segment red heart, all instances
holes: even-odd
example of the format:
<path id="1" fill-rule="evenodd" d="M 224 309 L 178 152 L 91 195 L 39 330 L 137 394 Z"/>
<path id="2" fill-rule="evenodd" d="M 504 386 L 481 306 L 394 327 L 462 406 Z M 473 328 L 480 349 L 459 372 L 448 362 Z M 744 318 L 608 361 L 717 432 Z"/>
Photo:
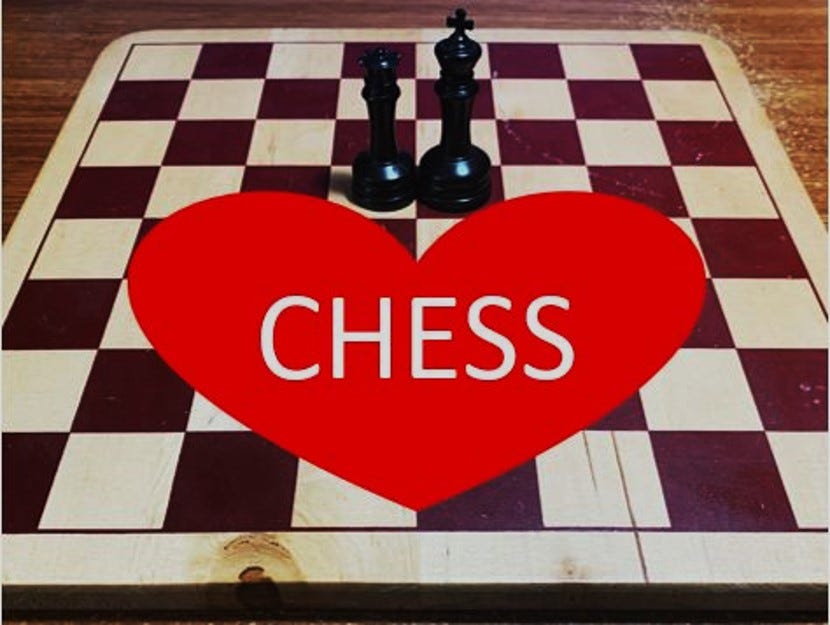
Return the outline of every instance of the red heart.
<path id="1" fill-rule="evenodd" d="M 590 193 L 548 193 L 515 199 L 482 210 L 449 231 L 417 262 L 381 227 L 347 209 L 322 200 L 286 193 L 244 193 L 207 200 L 175 213 L 152 230 L 137 249 L 129 270 L 129 294 L 138 322 L 160 355 L 178 374 L 212 402 L 275 444 L 345 479 L 410 508 L 421 509 L 486 481 L 528 460 L 602 417 L 634 392 L 663 366 L 691 331 L 703 302 L 704 276 L 700 255 L 687 236 L 666 218 L 649 208 L 618 198 Z M 332 299 L 342 296 L 346 331 L 378 330 L 380 297 L 391 297 L 391 378 L 380 379 L 378 344 L 347 344 L 342 379 L 332 377 Z M 423 344 L 424 368 L 456 369 L 456 379 L 412 379 L 410 311 L 412 297 L 455 297 L 455 308 L 428 308 L 423 317 L 426 330 L 452 330 L 452 340 L 429 340 Z M 485 307 L 480 320 L 515 345 L 516 365 L 501 379 L 486 381 L 468 377 L 466 365 L 495 370 L 504 359 L 503 351 L 471 332 L 467 317 L 470 304 L 484 294 L 509 298 L 512 308 Z M 318 363 L 319 374 L 304 381 L 282 379 L 267 366 L 261 341 L 264 315 L 280 297 L 303 295 L 319 301 L 319 312 L 289 307 L 263 335 L 286 368 L 301 369 Z M 566 368 L 566 347 L 541 340 L 527 326 L 526 308 L 539 296 L 560 296 L 570 305 L 542 307 L 537 320 L 573 348 L 573 367 Z M 524 364 L 547 370 L 562 365 L 563 377 L 545 381 L 527 377 Z"/>

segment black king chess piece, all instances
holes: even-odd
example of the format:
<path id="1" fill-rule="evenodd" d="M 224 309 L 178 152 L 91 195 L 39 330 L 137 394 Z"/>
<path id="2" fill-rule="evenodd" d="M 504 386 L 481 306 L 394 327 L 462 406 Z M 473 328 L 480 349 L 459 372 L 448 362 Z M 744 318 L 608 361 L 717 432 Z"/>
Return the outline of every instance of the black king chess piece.
<path id="1" fill-rule="evenodd" d="M 396 69 L 400 59 L 399 53 L 381 47 L 364 54 L 359 60 L 365 71 L 365 82 L 361 95 L 367 103 L 370 126 L 370 149 L 357 155 L 352 166 L 352 200 L 361 206 L 375 211 L 392 211 L 411 203 L 415 197 L 416 188 L 414 160 L 410 154 L 398 150 L 395 134 L 395 107 L 401 91 L 397 83 Z"/>
<path id="2" fill-rule="evenodd" d="M 470 131 L 471 109 L 478 87 L 474 77 L 473 68 L 482 55 L 481 46 L 467 35 L 466 31 L 474 28 L 474 22 L 468 19 L 465 9 L 458 8 L 455 12 L 455 17 L 447 17 L 447 26 L 455 29 L 451 35 L 437 43 L 434 50 L 441 67 L 440 79 L 435 83 L 435 90 L 441 100 L 442 118 L 440 143 L 425 153 L 419 164 L 420 175 L 419 198 L 431 207 L 448 212 L 465 212 L 482 206 L 490 198 L 491 186 L 490 175 L 491 161 L 484 151 L 472 144 Z"/>

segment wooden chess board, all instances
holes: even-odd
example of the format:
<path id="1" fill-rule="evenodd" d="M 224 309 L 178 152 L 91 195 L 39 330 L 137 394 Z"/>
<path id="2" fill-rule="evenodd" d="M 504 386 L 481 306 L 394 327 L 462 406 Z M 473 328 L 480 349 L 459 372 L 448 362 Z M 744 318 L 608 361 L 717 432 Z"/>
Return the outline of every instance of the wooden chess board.
<path id="1" fill-rule="evenodd" d="M 827 471 L 826 232 L 729 49 L 709 37 L 677 32 L 476 30 L 484 49 L 471 132 L 493 161 L 494 201 L 544 190 L 592 190 L 629 197 L 658 209 L 689 234 L 706 260 L 708 292 L 701 320 L 683 348 L 648 384 L 596 425 L 502 477 L 418 514 L 329 475 L 251 433 L 187 386 L 158 358 L 134 321 L 126 294 L 125 273 L 134 246 L 159 220 L 196 200 L 241 190 L 280 189 L 329 198 L 380 222 L 416 257 L 457 221 L 417 203 L 381 217 L 353 206 L 346 197 L 351 160 L 369 138 L 357 56 L 371 43 L 387 43 L 402 53 L 397 129 L 400 145 L 418 157 L 439 138 L 439 107 L 431 86 L 439 71 L 431 50 L 445 30 L 219 30 L 141 32 L 115 41 L 101 54 L 5 243 L 3 275 L 3 578 L 11 608 L 280 606 L 316 610 L 344 608 L 557 608 L 822 609 L 827 579 Z M 242 593 L 250 577 L 271 579 L 272 595 Z"/>

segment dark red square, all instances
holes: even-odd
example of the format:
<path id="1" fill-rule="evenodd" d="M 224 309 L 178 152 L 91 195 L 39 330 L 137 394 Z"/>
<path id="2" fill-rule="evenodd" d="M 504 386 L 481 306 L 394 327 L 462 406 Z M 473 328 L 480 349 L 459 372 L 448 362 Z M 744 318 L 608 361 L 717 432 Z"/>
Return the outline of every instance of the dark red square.
<path id="1" fill-rule="evenodd" d="M 245 169 L 241 191 L 289 191 L 324 198 L 328 196 L 330 168 L 323 166 L 250 166 Z"/>
<path id="2" fill-rule="evenodd" d="M 642 203 L 657 210 L 667 217 L 687 217 L 687 211 L 673 171 L 671 167 L 647 166 L 591 166 L 588 171 L 593 191 L 626 198 Z"/>
<path id="3" fill-rule="evenodd" d="M 658 124 L 672 164 L 677 165 L 722 165 L 727 166 L 754 165 L 753 157 L 738 126 L 733 122 L 688 121 L 675 122 L 660 121 Z"/>
<path id="4" fill-rule="evenodd" d="M 339 85 L 339 81 L 335 79 L 276 79 L 265 81 L 264 87 L 259 109 L 258 117 L 265 119 L 333 119 L 336 115 Z"/>
<path id="5" fill-rule="evenodd" d="M 164 165 L 242 165 L 246 162 L 254 127 L 254 120 L 228 121 L 177 121 L 164 158 Z"/>
<path id="6" fill-rule="evenodd" d="M 370 129 L 368 120 L 347 120 L 339 119 L 335 122 L 334 143 L 332 157 L 332 165 L 351 165 L 357 155 L 362 151 L 369 149 L 370 135 Z M 396 137 L 399 151 L 407 152 L 414 157 L 415 151 L 415 120 L 396 120 L 395 125 Z"/>
<path id="7" fill-rule="evenodd" d="M 640 74 L 643 79 L 677 80 L 713 80 L 714 76 L 701 45 L 671 44 L 632 44 L 631 49 Z"/>
<path id="8" fill-rule="evenodd" d="M 3 329 L 3 348 L 8 349 L 94 349 L 99 347 L 121 280 L 91 280 L 29 280 L 24 282 L 7 317 Z"/>
<path id="9" fill-rule="evenodd" d="M 376 48 L 380 47 L 399 52 L 401 56 L 397 71 L 397 78 L 415 78 L 416 57 L 415 44 L 398 42 L 389 43 L 367 42 L 353 42 L 344 44 L 343 65 L 341 75 L 345 78 L 360 78 L 364 76 L 364 71 L 358 60 L 363 54 Z"/>
<path id="10" fill-rule="evenodd" d="M 58 218 L 115 218 L 142 217 L 145 211 L 158 173 L 157 167 L 80 167 L 75 170 L 64 192 L 56 213 Z"/>
<path id="11" fill-rule="evenodd" d="M 55 433 L 3 433 L 2 438 L 2 521 L 4 533 L 32 533 L 36 531 L 63 452 L 68 435 Z"/>
<path id="12" fill-rule="evenodd" d="M 147 218 L 143 219 L 138 232 L 136 239 L 136 247 L 141 241 L 152 229 L 154 227 L 164 219 L 161 218 Z"/>
<path id="13" fill-rule="evenodd" d="M 715 290 L 712 284 L 711 280 L 707 280 L 703 306 L 695 327 L 683 346 L 689 348 L 730 348 L 734 346 L 733 340 Z"/>
<path id="14" fill-rule="evenodd" d="M 412 257 L 416 258 L 416 220 L 412 219 L 374 219 L 373 221 L 383 228 L 405 247 Z"/>
<path id="15" fill-rule="evenodd" d="M 115 83 L 110 93 L 100 116 L 102 120 L 157 120 L 177 119 L 188 85 L 188 81 L 169 81 L 122 81 Z"/>
<path id="16" fill-rule="evenodd" d="M 146 218 L 142 220 L 131 254 L 131 259 L 142 240 L 150 231 L 152 228 L 163 220 L 162 218 Z"/>
<path id="17" fill-rule="evenodd" d="M 502 165 L 578 165 L 585 163 L 575 121 L 557 120 L 517 120 L 507 121 L 499 120 L 497 124 L 501 161 Z"/>
<path id="18" fill-rule="evenodd" d="M 538 43 L 488 43 L 490 65 L 492 78 L 564 78 L 564 71 L 558 46 L 554 44 Z"/>
<path id="19" fill-rule="evenodd" d="M 421 79 L 416 81 L 416 117 L 423 120 L 428 119 L 441 119 L 441 107 L 440 100 L 434 89 L 435 80 L 425 80 Z"/>
<path id="20" fill-rule="evenodd" d="M 284 530 L 290 528 L 298 460 L 253 432 L 199 432 L 186 434 L 173 484 L 164 527 L 165 531 L 182 532 L 214 531 L 235 532 Z"/>
<path id="21" fill-rule="evenodd" d="M 654 117 L 641 81 L 607 80 L 570 80 L 568 85 L 576 117 L 583 119 L 650 119 Z"/>
<path id="22" fill-rule="evenodd" d="M 531 461 L 497 478 L 420 512 L 417 517 L 418 530 L 460 531 L 471 531 L 493 530 L 498 531 L 542 529 L 541 507 L 535 461 Z"/>
<path id="23" fill-rule="evenodd" d="M 826 431 L 828 426 L 828 391 L 827 387 L 828 371 L 827 351 L 818 349 L 741 349 L 739 354 L 765 429 L 779 431 Z"/>
<path id="24" fill-rule="evenodd" d="M 152 349 L 140 350 L 102 350 L 97 353 L 72 426 L 73 432 L 176 432 L 185 430 L 193 397 L 193 390 L 172 371 Z"/>
<path id="25" fill-rule="evenodd" d="M 272 48 L 270 43 L 210 43 L 203 46 L 195 68 L 193 77 L 199 79 L 264 78 L 266 74 Z"/>
<path id="26" fill-rule="evenodd" d="M 421 119 L 441 119 L 441 101 L 434 89 L 435 80 L 416 80 L 416 118 Z M 479 90 L 473 101 L 471 115 L 471 119 L 495 119 L 495 111 L 491 80 L 478 80 Z"/>
<path id="27" fill-rule="evenodd" d="M 694 219 L 694 227 L 712 277 L 720 278 L 806 278 L 806 270 L 783 222 L 778 219 L 711 219 Z"/>
<path id="28" fill-rule="evenodd" d="M 797 526 L 774 458 L 764 432 L 650 432 L 652 445 L 672 528 L 683 531 L 794 531 Z"/>
<path id="29" fill-rule="evenodd" d="M 500 165 L 491 167 L 491 193 L 489 199 L 481 208 L 500 202 L 504 200 L 503 183 Z M 454 218 L 469 215 L 476 211 L 460 213 L 450 213 L 441 211 L 430 207 L 419 200 L 416 204 L 417 218 Z"/>
<path id="30" fill-rule="evenodd" d="M 606 431 L 623 430 L 638 430 L 643 431 L 647 430 L 644 412 L 640 398 L 638 393 L 635 393 L 601 419 L 590 426 L 586 429 L 593 430 L 602 430 Z"/>

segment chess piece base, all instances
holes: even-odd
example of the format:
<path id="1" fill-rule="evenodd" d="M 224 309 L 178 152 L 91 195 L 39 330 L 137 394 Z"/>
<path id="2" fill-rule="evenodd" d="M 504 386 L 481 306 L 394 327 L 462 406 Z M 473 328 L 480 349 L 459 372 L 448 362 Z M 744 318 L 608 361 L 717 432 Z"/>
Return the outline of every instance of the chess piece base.
<path id="1" fill-rule="evenodd" d="M 366 209 L 383 212 L 397 210 L 413 202 L 415 198 L 416 187 L 415 176 L 415 165 L 411 155 L 400 151 L 393 161 L 379 161 L 372 158 L 369 152 L 361 152 L 353 162 L 352 173 L 351 201 Z"/>
<path id="2" fill-rule="evenodd" d="M 482 206 L 489 200 L 491 192 L 490 159 L 484 151 L 475 146 L 471 146 L 469 153 L 463 157 L 450 158 L 439 144 L 427 151 L 422 158 L 419 166 L 420 170 L 419 199 L 434 209 L 451 213 L 469 212 Z"/>

